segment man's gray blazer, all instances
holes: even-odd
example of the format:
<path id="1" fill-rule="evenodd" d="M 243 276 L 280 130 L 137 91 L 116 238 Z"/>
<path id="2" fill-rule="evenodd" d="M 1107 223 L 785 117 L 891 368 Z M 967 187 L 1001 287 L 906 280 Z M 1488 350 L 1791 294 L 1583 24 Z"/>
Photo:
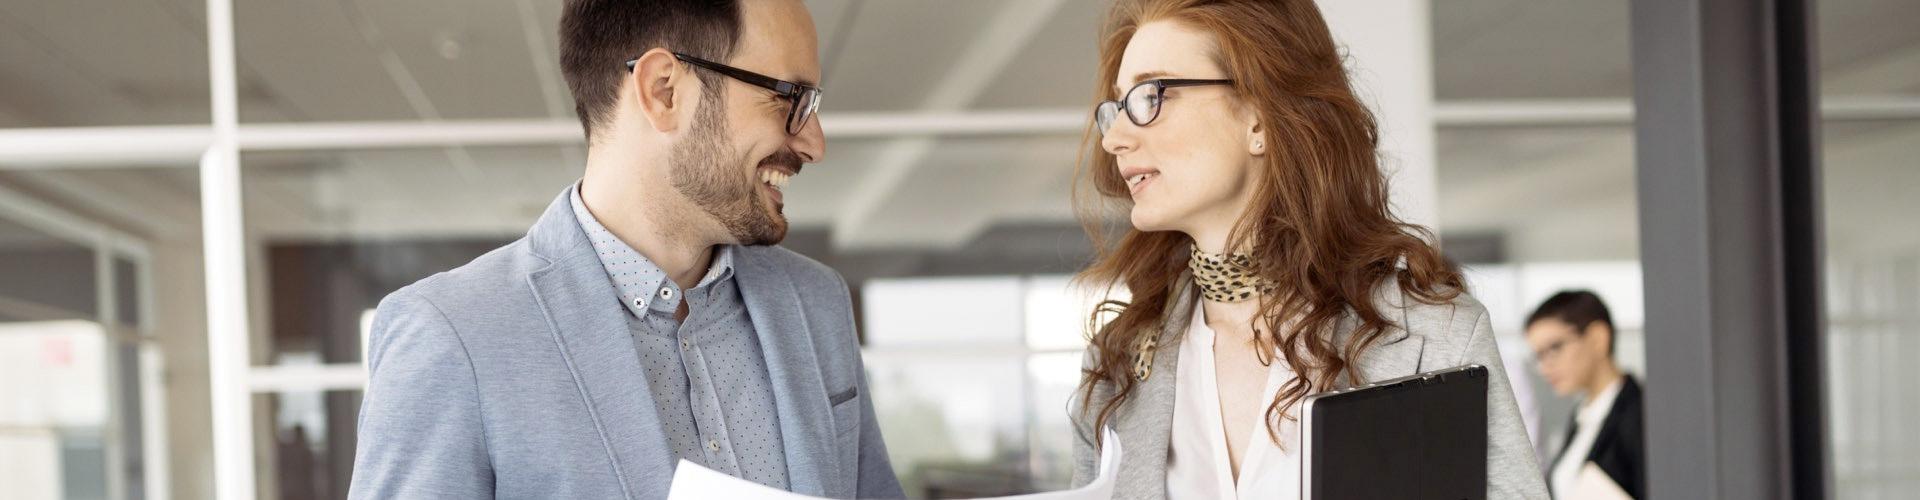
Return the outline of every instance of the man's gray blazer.
<path id="1" fill-rule="evenodd" d="M 562 194 L 525 237 L 451 271 L 432 276 L 389 295 L 379 304 L 368 351 L 370 378 L 361 409 L 351 498 L 664 498 L 677 461 L 666 440 L 626 322 L 606 272 Z M 830 497 L 903 497 L 877 426 L 863 369 L 845 280 L 828 267 L 781 247 L 738 248 L 735 276 L 766 358 L 792 491 Z"/>
<path id="2" fill-rule="evenodd" d="M 1484 365 L 1492 375 L 1488 388 L 1488 500 L 1548 499 L 1544 481 L 1502 365 L 1485 308 L 1465 292 L 1447 304 L 1425 304 L 1404 295 L 1393 279 L 1375 288 L 1373 300 L 1380 311 L 1396 324 L 1355 361 L 1359 372 L 1369 382 L 1469 364 Z M 1170 432 L 1177 388 L 1176 377 L 1180 340 L 1185 334 L 1195 300 L 1189 276 L 1183 275 L 1175 288 L 1169 314 L 1164 317 L 1148 379 L 1136 386 L 1133 394 L 1116 409 L 1109 423 L 1118 435 L 1124 455 L 1117 473 L 1115 499 L 1150 500 L 1167 498 L 1166 477 Z M 1091 400 L 1079 401 L 1077 391 L 1069 416 L 1076 431 L 1073 485 L 1078 486 L 1092 481 L 1097 471 L 1098 449 L 1094 427 L 1097 411 L 1115 396 L 1115 387 L 1105 382 L 1096 385 Z M 1334 333 L 1333 345 L 1343 345 L 1358 323 L 1350 313 Z M 1335 387 L 1351 387 L 1355 384 L 1341 376 Z M 1083 368 L 1092 368 L 1092 351 L 1083 359 Z"/>

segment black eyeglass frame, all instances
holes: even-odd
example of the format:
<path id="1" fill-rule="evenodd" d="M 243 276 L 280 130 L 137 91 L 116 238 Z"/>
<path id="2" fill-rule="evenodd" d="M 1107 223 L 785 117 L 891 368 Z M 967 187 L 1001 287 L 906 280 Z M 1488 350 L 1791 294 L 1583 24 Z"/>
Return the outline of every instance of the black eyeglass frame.
<path id="1" fill-rule="evenodd" d="M 1098 103 L 1095 108 L 1096 127 L 1103 136 L 1112 126 L 1114 118 L 1124 112 L 1133 124 L 1143 127 L 1153 122 L 1159 116 L 1167 88 L 1216 85 L 1231 85 L 1235 81 L 1231 79 L 1149 79 L 1137 84 L 1118 100 L 1108 100 Z M 1133 100 L 1136 93 L 1151 87 L 1153 94 L 1150 115 L 1143 118 L 1135 114 L 1135 109 L 1124 104 Z"/>
<path id="2" fill-rule="evenodd" d="M 789 111 L 786 120 L 786 132 L 790 135 L 797 135 L 817 112 L 823 91 L 820 87 L 782 80 L 762 74 L 703 59 L 682 53 L 670 53 L 678 60 L 699 68 L 709 70 L 745 83 L 772 91 L 775 95 L 788 101 Z M 637 65 L 638 58 L 624 62 L 628 71 L 632 71 Z"/>

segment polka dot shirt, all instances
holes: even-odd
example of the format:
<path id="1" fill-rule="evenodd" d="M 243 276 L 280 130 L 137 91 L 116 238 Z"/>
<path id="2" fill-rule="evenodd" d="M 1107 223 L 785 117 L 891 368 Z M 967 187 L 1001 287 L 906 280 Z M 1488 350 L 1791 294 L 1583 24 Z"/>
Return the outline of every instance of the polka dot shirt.
<path id="1" fill-rule="evenodd" d="M 587 209 L 576 186 L 571 190 L 572 208 L 610 278 L 617 303 L 608 306 L 625 309 L 629 328 L 666 437 L 677 458 L 683 458 L 721 472 L 775 488 L 788 489 L 788 479 L 773 393 L 760 343 L 733 277 L 733 245 L 717 247 L 709 270 L 695 287 L 683 291 L 661 269 L 608 231 Z M 684 321 L 676 321 L 673 314 L 685 302 L 689 312 Z"/>

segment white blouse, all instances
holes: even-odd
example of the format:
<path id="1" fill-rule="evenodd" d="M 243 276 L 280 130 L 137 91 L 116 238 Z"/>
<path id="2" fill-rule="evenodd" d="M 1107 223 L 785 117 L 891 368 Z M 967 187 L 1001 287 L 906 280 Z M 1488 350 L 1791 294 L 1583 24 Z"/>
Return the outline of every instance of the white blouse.
<path id="1" fill-rule="evenodd" d="M 1180 347 L 1166 486 L 1169 499 L 1267 499 L 1300 497 L 1299 430 L 1297 419 L 1282 421 L 1280 437 L 1286 446 L 1277 446 L 1266 431 L 1264 413 L 1267 404 L 1262 403 L 1263 418 L 1256 419 L 1254 428 L 1233 429 L 1232 432 L 1251 433 L 1237 483 L 1232 474 L 1220 404 L 1213 351 L 1215 333 L 1207 326 L 1203 307 L 1196 304 L 1191 322 Z M 1272 401 L 1280 387 L 1295 375 L 1282 360 L 1276 359 L 1270 368 L 1260 401 Z"/>

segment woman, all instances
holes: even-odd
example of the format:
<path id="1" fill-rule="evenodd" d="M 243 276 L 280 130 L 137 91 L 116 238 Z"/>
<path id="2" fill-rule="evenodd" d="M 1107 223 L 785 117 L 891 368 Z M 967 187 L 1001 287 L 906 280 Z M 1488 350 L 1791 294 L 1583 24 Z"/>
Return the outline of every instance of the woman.
<path id="1" fill-rule="evenodd" d="M 1465 293 L 1461 277 L 1429 242 L 1426 230 L 1400 221 L 1390 212 L 1386 181 L 1376 159 L 1377 132 L 1371 114 L 1353 94 L 1337 48 L 1312 0 L 1121 0 L 1109 14 L 1100 48 L 1100 103 L 1095 110 L 1099 149 L 1080 176 L 1097 192 L 1081 213 L 1100 253 L 1080 277 L 1083 284 L 1129 289 L 1130 301 L 1105 303 L 1091 318 L 1096 324 L 1072 416 L 1077 431 L 1075 483 L 1086 484 L 1095 472 L 1100 427 L 1113 427 L 1125 450 L 1115 498 L 1278 498 L 1299 496 L 1297 409 L 1303 397 L 1325 390 L 1472 363 L 1504 373 L 1484 309 Z M 1545 498 L 1542 478 L 1505 377 L 1493 377 L 1489 389 L 1489 498 Z M 1125 210 L 1131 223 L 1114 242 L 1100 229 L 1111 213 L 1100 208 Z"/>

